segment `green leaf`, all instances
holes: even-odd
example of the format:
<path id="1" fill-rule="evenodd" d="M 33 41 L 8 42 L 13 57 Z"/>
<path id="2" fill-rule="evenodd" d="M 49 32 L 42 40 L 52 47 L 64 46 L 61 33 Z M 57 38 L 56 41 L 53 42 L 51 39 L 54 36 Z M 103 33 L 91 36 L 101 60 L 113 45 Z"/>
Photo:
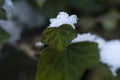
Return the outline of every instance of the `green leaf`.
<path id="1" fill-rule="evenodd" d="M 75 37 L 77 37 L 77 33 L 75 31 L 72 27 L 73 26 L 69 25 L 66 24 L 59 27 L 60 28 L 55 27 L 51 28 L 47 28 L 43 33 L 43 35 L 42 42 L 47 45 L 57 48 L 59 50 L 64 50 L 66 46 L 68 46 Z"/>
<path id="2" fill-rule="evenodd" d="M 92 68 L 98 66 L 99 64 L 99 59 L 98 54 L 97 45 L 96 43 L 88 42 L 81 42 L 79 43 L 72 44 L 64 51 L 59 51 L 54 48 L 50 47 L 46 49 L 41 52 L 41 57 L 38 63 L 38 68 L 36 76 L 36 79 L 34 80 L 80 80 L 82 77 L 86 69 Z"/>
<path id="3" fill-rule="evenodd" d="M 102 10 L 103 8 L 102 3 L 101 5 L 100 0 L 71 0 L 70 3 L 71 6 L 77 8 L 77 9 L 82 11 L 83 13 L 90 14 L 93 12 L 98 12 Z"/>
<path id="4" fill-rule="evenodd" d="M 111 72 L 107 66 L 105 65 L 100 65 L 99 67 L 91 69 L 89 72 L 90 73 L 86 75 L 84 80 L 116 80 L 115 77 L 114 78 Z"/>
<path id="5" fill-rule="evenodd" d="M 7 19 L 5 10 L 4 9 L 0 7 L 0 19 L 5 20 Z"/>
<path id="6" fill-rule="evenodd" d="M 100 80 L 116 80 L 115 77 L 114 78 L 111 72 L 107 66 L 101 66 L 99 69 L 101 73 L 101 77 L 102 79 Z"/>
<path id="7" fill-rule="evenodd" d="M 45 0 L 37 0 L 37 2 L 40 7 L 44 4 Z"/>
<path id="8" fill-rule="evenodd" d="M 102 24 L 105 30 L 112 30 L 116 28 L 118 24 L 118 19 L 113 19 L 115 18 L 111 19 L 107 18 L 109 19 L 104 19 L 102 22 Z M 110 16 L 114 16 L 119 14 L 119 12 L 115 9 L 111 9 L 109 13 L 108 13 L 105 15 L 109 17 Z"/>
<path id="9" fill-rule="evenodd" d="M 67 12 L 68 11 L 68 7 L 70 0 L 45 0 L 45 2 L 42 7 L 47 15 L 49 16 L 49 18 L 53 17 L 57 17 L 55 16 L 59 13 L 57 12 L 63 11 Z M 38 1 L 39 1 L 40 0 L 38 0 Z M 56 4 L 56 5 L 55 6 L 55 4 Z"/>
<path id="10" fill-rule="evenodd" d="M 115 80 L 120 80 L 120 69 L 118 69 L 117 72 L 117 76 L 116 77 L 117 79 Z"/>
<path id="11" fill-rule="evenodd" d="M 0 27 L 0 47 L 4 44 L 5 40 L 9 38 L 9 34 L 7 33 Z"/>
<path id="12" fill-rule="evenodd" d="M 5 0 L 0 0 L 0 19 L 6 20 L 7 19 L 5 10 L 2 8 L 4 1 Z"/>
<path id="13" fill-rule="evenodd" d="M 0 0 L 0 6 L 1 8 L 4 2 L 4 0 Z"/>
<path id="14" fill-rule="evenodd" d="M 34 9 L 40 9 L 39 3 L 35 0 L 27 0 L 28 4 Z"/>

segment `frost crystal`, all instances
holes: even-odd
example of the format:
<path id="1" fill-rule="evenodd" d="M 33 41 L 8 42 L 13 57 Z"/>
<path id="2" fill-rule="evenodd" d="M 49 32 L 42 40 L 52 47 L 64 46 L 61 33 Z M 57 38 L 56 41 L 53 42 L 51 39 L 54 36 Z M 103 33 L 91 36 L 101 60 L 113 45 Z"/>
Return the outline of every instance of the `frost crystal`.
<path id="1" fill-rule="evenodd" d="M 52 23 L 48 26 L 51 27 L 58 27 L 64 24 L 68 24 L 72 25 L 73 29 L 74 28 L 76 27 L 73 25 L 77 23 L 77 19 L 78 19 L 76 15 L 70 15 L 70 16 L 65 12 L 60 12 L 56 18 L 54 18 L 50 19 L 50 23 Z"/>

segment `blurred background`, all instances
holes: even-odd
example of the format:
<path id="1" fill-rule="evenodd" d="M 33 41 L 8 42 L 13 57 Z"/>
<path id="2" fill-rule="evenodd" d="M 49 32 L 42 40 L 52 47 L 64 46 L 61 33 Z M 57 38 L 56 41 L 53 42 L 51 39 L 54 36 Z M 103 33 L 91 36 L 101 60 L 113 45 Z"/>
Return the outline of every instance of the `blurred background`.
<path id="1" fill-rule="evenodd" d="M 41 51 L 43 47 L 36 47 L 35 44 L 36 42 L 40 41 L 41 36 L 43 31 L 49 24 L 49 19 L 52 18 L 56 17 L 58 13 L 62 11 L 66 12 L 71 15 L 72 14 L 74 14 L 78 16 L 79 20 L 78 19 L 78 24 L 76 24 L 76 30 L 80 33 L 85 33 L 90 32 L 100 36 L 106 39 L 107 40 L 115 39 L 119 39 L 120 37 L 120 8 L 120 0 L 12 0 L 13 3 L 10 3 L 10 0 L 3 0 L 4 2 L 4 7 L 2 8 L 6 9 L 7 19 L 3 20 L 1 19 L 4 19 L 0 17 L 1 18 L 0 23 L 1 24 L 0 29 L 0 33 L 5 35 L 4 36 L 0 35 L 0 43 L 1 47 L 0 56 L 0 80 L 34 80 L 35 72 L 36 74 L 37 61 L 40 56 L 39 55 L 40 49 Z M 111 78 L 112 74 L 109 74 L 109 70 L 105 69 L 107 67 L 102 65 L 97 68 L 90 70 L 86 70 L 85 74 L 81 80 L 120 80 L 119 75 L 118 75 L 116 79 Z M 0 11 L 1 13 L 1 8 Z"/>

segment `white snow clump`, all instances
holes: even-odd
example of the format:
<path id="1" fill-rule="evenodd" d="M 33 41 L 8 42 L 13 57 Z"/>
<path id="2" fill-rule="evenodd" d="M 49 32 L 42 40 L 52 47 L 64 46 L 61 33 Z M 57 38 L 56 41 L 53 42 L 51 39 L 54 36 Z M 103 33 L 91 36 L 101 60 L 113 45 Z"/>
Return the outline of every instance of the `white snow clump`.
<path id="1" fill-rule="evenodd" d="M 59 12 L 58 16 L 55 18 L 50 19 L 50 23 L 52 23 L 48 26 L 51 27 L 58 27 L 64 24 L 69 24 L 74 28 L 76 27 L 73 25 L 77 23 L 77 19 L 78 19 L 76 15 L 72 15 L 68 16 L 70 15 L 65 12 Z"/>
<path id="2" fill-rule="evenodd" d="M 100 48 L 100 61 L 106 64 L 110 67 L 110 71 L 111 70 L 113 75 L 116 76 L 117 75 L 116 72 L 119 68 L 120 70 L 120 40 L 112 40 L 107 42 L 106 42 L 102 48 L 101 50 Z"/>
<path id="3" fill-rule="evenodd" d="M 40 47 L 44 45 L 43 43 L 39 41 L 40 42 L 36 42 L 35 45 L 36 47 Z"/>
<path id="4" fill-rule="evenodd" d="M 78 35 L 74 40 L 73 38 L 72 43 L 86 41 L 94 42 L 98 43 L 98 45 L 99 49 L 103 47 L 102 46 L 105 44 L 105 40 L 102 38 L 97 36 L 90 33 L 86 33 L 82 34 L 78 34 Z"/>

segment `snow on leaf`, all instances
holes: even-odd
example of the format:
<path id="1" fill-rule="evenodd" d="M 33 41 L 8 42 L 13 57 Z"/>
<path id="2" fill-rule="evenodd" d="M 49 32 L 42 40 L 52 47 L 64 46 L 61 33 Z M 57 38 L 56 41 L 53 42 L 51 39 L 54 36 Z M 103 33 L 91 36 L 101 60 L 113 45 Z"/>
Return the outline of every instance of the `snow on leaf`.
<path id="1" fill-rule="evenodd" d="M 72 43 L 80 42 L 85 41 L 95 42 L 98 43 L 98 48 L 101 49 L 103 45 L 104 45 L 106 41 L 102 38 L 93 34 L 89 33 L 84 33 L 82 34 L 78 34 L 76 38 L 72 40 Z"/>
<path id="2" fill-rule="evenodd" d="M 58 27 L 64 24 L 68 24 L 72 25 L 73 28 L 75 28 L 74 24 L 78 23 L 77 22 L 77 16 L 75 15 L 70 15 L 70 16 L 65 12 L 60 12 L 56 18 L 54 18 L 50 19 L 50 23 L 52 23 L 48 26 L 51 27 Z"/>

